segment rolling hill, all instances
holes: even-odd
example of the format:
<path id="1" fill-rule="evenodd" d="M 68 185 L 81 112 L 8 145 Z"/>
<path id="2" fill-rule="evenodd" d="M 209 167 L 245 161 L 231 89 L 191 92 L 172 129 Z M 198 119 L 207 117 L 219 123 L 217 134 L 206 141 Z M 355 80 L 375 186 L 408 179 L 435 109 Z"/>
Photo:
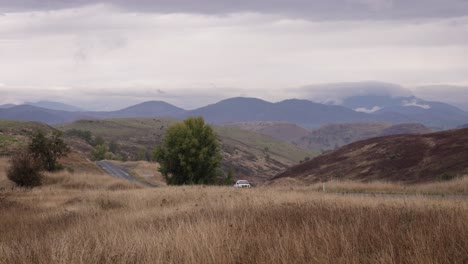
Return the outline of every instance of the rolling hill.
<path id="1" fill-rule="evenodd" d="M 73 112 L 83 111 L 84 110 L 80 108 L 72 105 L 66 104 L 60 102 L 46 101 L 40 101 L 36 102 L 26 102 L 25 105 L 29 105 L 33 106 L 47 109 L 52 110 L 66 111 Z"/>
<path id="2" fill-rule="evenodd" d="M 55 129 L 47 125 L 41 123 L 33 122 L 26 122 L 6 120 L 0 120 L 0 155 L 8 155 L 18 147 L 26 144 L 27 138 L 31 135 L 37 130 L 41 130 L 47 133 L 55 130 Z"/>
<path id="3" fill-rule="evenodd" d="M 258 133 L 266 135 L 282 140 L 286 141 L 291 142 L 296 139 L 298 139 L 308 135 L 310 131 L 307 129 L 293 123 L 283 122 L 261 121 L 256 122 L 248 122 L 228 123 L 223 126 L 229 127 L 233 127 Z"/>
<path id="4" fill-rule="evenodd" d="M 162 101 L 148 101 L 119 110 L 115 111 L 103 112 L 87 112 L 88 115 L 98 118 L 125 118 L 148 117 L 154 117 L 175 118 L 184 115 L 187 111 L 183 109 L 167 103 Z"/>
<path id="5" fill-rule="evenodd" d="M 46 133 L 51 133 L 57 130 L 56 129 L 48 125 L 36 122 L 29 122 L 5 120 L 0 120 L 0 156 L 9 157 L 17 148 L 24 147 L 28 144 L 29 137 L 38 130 L 40 130 Z M 71 147 L 71 151 L 67 157 L 61 159 L 60 162 L 66 167 L 76 172 L 81 172 L 98 174 L 102 174 L 102 171 L 92 162 L 86 157 L 86 153 L 93 149 L 87 143 L 81 140 L 73 138 L 65 138 L 66 143 Z"/>
<path id="6" fill-rule="evenodd" d="M 2 104 L 1 106 L 0 104 L 0 109 L 5 108 L 10 108 L 15 106 L 17 105 L 11 104 Z"/>
<path id="7" fill-rule="evenodd" d="M 312 131 L 307 135 L 292 142 L 297 145 L 306 148 L 321 151 L 332 150 L 357 141 L 377 137 L 402 134 L 423 134 L 432 132 L 432 130 L 421 124 L 408 123 L 393 125 L 388 123 L 374 122 L 369 122 L 367 123 L 349 123 L 329 124 Z"/>
<path id="8" fill-rule="evenodd" d="M 68 111 L 49 109 L 25 104 L 2 109 L 0 107 L 0 119 L 26 121 L 34 121 L 53 125 L 67 123 L 81 119 L 85 119 L 98 118 L 96 119 L 111 118 L 148 117 L 176 117 L 182 115 L 187 111 L 164 102 L 156 101 L 149 101 L 120 110 L 116 111 L 102 112 L 90 112 Z"/>
<path id="9" fill-rule="evenodd" d="M 276 103 L 272 103 L 254 98 L 245 98 L 240 97 L 227 99 L 211 105 L 190 111 L 185 115 L 190 116 L 203 116 L 208 122 L 216 124 L 223 124 L 237 122 L 268 121 L 277 121 L 294 123 L 304 127 L 317 127 L 321 125 L 333 122 L 339 122 L 368 121 L 373 120 L 371 116 L 367 114 L 357 112 L 341 106 L 328 105 L 316 103 L 306 100 L 292 99 L 283 101 Z"/>
<path id="10" fill-rule="evenodd" d="M 39 122 L 49 124 L 55 124 L 71 122 L 78 119 L 85 118 L 89 118 L 93 117 L 82 112 L 72 112 L 57 110 L 53 110 L 34 106 L 28 105 L 18 105 L 10 108 L 0 109 L 0 119 L 6 120 L 29 121 Z"/>
<path id="11" fill-rule="evenodd" d="M 427 182 L 451 179 L 455 177 L 468 174 L 468 128 L 421 135 L 397 135 L 370 139 L 350 144 L 330 153 L 320 156 L 296 166 L 290 168 L 274 177 L 272 181 L 287 178 L 293 178 L 306 184 L 329 180 L 388 181 L 411 183 Z"/>
<path id="12" fill-rule="evenodd" d="M 297 163 L 306 157 L 310 157 L 314 156 L 314 152 L 299 148 L 286 142 L 264 135 L 235 128 L 223 127 L 219 127 L 215 126 L 214 128 L 220 139 L 223 155 L 223 169 L 228 171 L 229 167 L 233 167 L 238 178 L 246 178 L 258 182 L 263 182 L 288 167 Z M 132 159 L 136 158 L 139 152 L 151 153 L 156 146 L 162 142 L 167 128 L 178 120 L 174 119 L 154 118 L 131 118 L 127 119 L 81 120 L 68 124 L 63 125 L 58 128 L 64 131 L 74 129 L 89 131 L 94 135 L 103 137 L 107 142 L 114 141 L 119 145 L 122 151 Z"/>

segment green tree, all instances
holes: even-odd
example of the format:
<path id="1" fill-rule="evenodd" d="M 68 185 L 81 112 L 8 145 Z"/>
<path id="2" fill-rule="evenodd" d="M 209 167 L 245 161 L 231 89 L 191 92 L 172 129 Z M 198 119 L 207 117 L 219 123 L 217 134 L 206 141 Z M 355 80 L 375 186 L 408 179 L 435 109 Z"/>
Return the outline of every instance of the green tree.
<path id="1" fill-rule="evenodd" d="M 105 144 L 105 140 L 100 136 L 96 136 L 98 137 L 95 137 L 92 143 L 94 143 L 91 145 L 96 146 L 103 145 Z"/>
<path id="2" fill-rule="evenodd" d="M 103 145 L 99 145 L 95 146 L 93 150 L 92 151 L 92 159 L 97 161 L 102 160 L 106 158 L 106 153 L 108 153 L 108 148 L 106 145 L 102 144 Z"/>
<path id="3" fill-rule="evenodd" d="M 166 179 L 167 183 L 172 185 L 195 184 L 213 184 L 216 180 L 216 173 L 221 159 L 219 143 L 216 135 L 211 127 L 205 123 L 202 117 L 195 118 L 191 117 L 180 123 L 175 124 L 168 128 L 163 144 L 157 148 L 154 154 L 154 159 L 160 163 L 159 170 Z"/>
<path id="4" fill-rule="evenodd" d="M 109 151 L 115 154 L 118 154 L 120 150 L 120 148 L 117 142 L 116 142 L 112 140 L 111 142 L 110 140 L 109 147 Z"/>
<path id="5" fill-rule="evenodd" d="M 37 131 L 32 137 L 29 146 L 29 150 L 34 158 L 40 161 L 43 168 L 48 171 L 55 171 L 61 169 L 62 167 L 57 161 L 58 159 L 67 155 L 71 151 L 65 142 L 64 142 L 62 133 L 58 131 L 53 132 L 51 136 L 47 136 L 41 131 Z"/>

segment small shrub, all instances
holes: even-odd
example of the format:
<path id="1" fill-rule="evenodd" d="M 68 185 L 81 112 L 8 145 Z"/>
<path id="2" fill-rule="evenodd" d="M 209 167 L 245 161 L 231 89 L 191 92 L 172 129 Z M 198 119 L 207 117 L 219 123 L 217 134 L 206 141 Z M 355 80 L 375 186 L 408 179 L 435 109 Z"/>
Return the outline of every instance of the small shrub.
<path id="1" fill-rule="evenodd" d="M 398 153 L 391 153 L 387 155 L 387 158 L 391 160 L 393 160 L 401 158 L 401 155 Z"/>
<path id="2" fill-rule="evenodd" d="M 12 181 L 19 186 L 24 187 L 28 187 L 30 188 L 41 185 L 42 183 L 43 176 L 41 172 L 42 169 L 41 162 L 34 158 L 34 156 L 28 152 L 24 150 L 19 151 L 13 155 L 10 161 L 10 166 L 7 171 L 7 175 L 8 179 Z"/>
<path id="3" fill-rule="evenodd" d="M 124 206 L 122 203 L 116 200 L 114 200 L 106 196 L 99 196 L 96 200 L 96 202 L 99 208 L 103 210 L 109 210 L 123 208 Z"/>
<path id="4" fill-rule="evenodd" d="M 442 181 L 448 181 L 452 180 L 456 178 L 456 175 L 449 173 L 445 172 L 447 173 L 444 173 L 439 176 L 439 180 Z"/>

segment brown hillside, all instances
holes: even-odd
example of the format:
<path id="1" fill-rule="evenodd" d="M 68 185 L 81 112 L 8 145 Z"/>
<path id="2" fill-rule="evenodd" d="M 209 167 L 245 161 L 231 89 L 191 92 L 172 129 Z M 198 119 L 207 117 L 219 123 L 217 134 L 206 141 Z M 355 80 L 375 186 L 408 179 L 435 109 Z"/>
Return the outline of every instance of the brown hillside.
<path id="1" fill-rule="evenodd" d="M 302 147 L 319 151 L 332 150 L 354 142 L 371 138 L 383 136 L 403 134 L 423 134 L 432 132 L 432 130 L 421 124 L 413 123 L 409 123 L 393 125 L 388 123 L 372 122 L 366 123 L 344 123 L 330 124 L 323 126 L 318 129 L 311 132 L 307 135 L 301 138 L 294 140 L 295 144 Z"/>
<path id="2" fill-rule="evenodd" d="M 233 127 L 258 133 L 263 134 L 282 140 L 287 141 L 292 141 L 304 137 L 308 135 L 310 131 L 305 128 L 293 123 L 285 122 L 263 121 L 256 122 L 245 122 L 229 123 L 223 126 L 229 127 Z"/>
<path id="3" fill-rule="evenodd" d="M 295 166 L 276 176 L 272 180 L 289 177 L 301 180 L 306 184 L 320 181 L 337 180 L 352 180 L 371 181 L 375 180 L 396 181 L 410 183 L 415 183 L 449 179 L 458 176 L 468 174 L 468 129 L 461 129 L 422 135 L 400 135 L 375 138 L 350 144 L 336 151 L 320 156 L 302 164 Z"/>
<path id="4" fill-rule="evenodd" d="M 431 129 L 421 124 L 417 123 L 405 123 L 403 124 L 399 124 L 393 125 L 385 129 L 381 132 L 379 136 L 399 135 L 400 134 L 425 134 L 433 132 Z"/>

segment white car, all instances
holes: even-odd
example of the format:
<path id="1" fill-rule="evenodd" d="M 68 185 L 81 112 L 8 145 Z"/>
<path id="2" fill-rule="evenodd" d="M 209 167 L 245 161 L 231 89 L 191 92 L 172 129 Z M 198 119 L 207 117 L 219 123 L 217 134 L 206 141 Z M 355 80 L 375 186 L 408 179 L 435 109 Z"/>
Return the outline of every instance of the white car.
<path id="1" fill-rule="evenodd" d="M 234 187 L 239 188 L 250 188 L 251 186 L 251 184 L 246 180 L 239 180 L 235 183 Z"/>

